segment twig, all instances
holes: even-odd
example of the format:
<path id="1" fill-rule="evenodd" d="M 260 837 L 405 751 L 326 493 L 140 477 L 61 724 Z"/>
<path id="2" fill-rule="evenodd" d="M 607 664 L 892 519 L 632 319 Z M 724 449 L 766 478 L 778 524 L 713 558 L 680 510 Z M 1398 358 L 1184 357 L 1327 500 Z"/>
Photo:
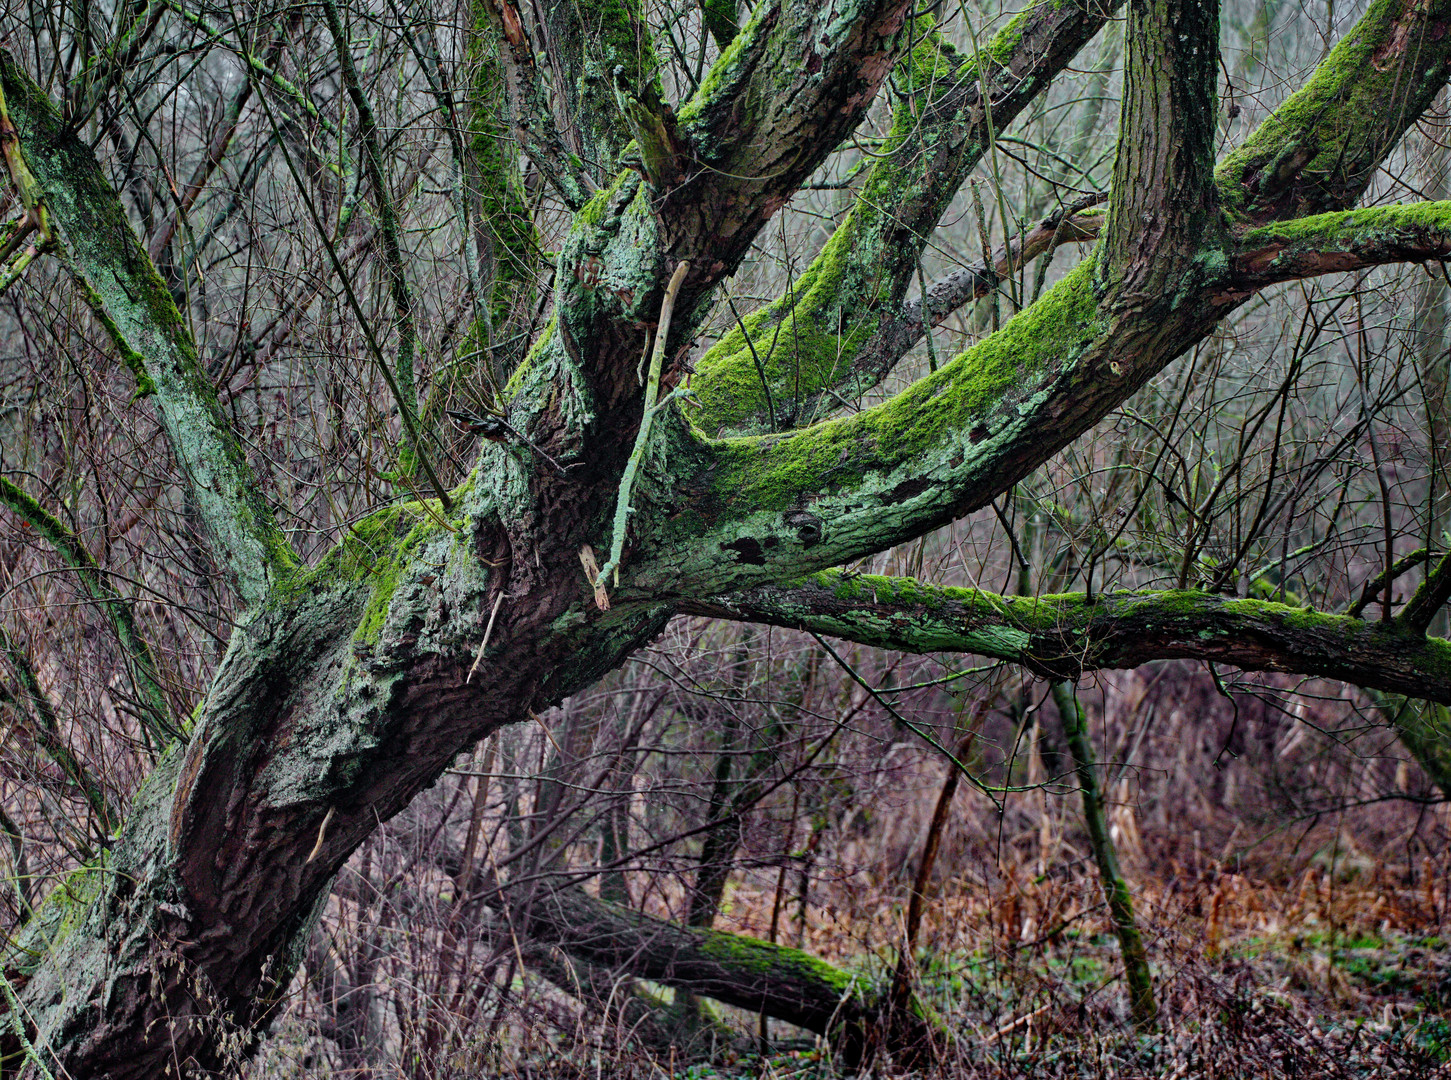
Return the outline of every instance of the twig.
<path id="1" fill-rule="evenodd" d="M 612 573 L 617 584 L 630 509 L 629 502 L 634 479 L 648 443 L 652 420 L 657 408 L 658 391 L 675 300 L 691 264 L 683 260 L 676 268 L 665 290 L 646 390 L 643 415 L 634 446 L 621 479 L 614 518 L 612 543 L 609 559 L 599 573 L 597 582 L 590 582 L 595 589 L 597 605 L 603 610 L 608 610 L 607 587 Z"/>
<path id="2" fill-rule="evenodd" d="M 452 500 L 423 450 L 423 443 L 414 420 L 413 406 L 407 400 L 382 352 L 353 287 L 314 203 L 308 194 L 285 140 L 281 136 L 281 128 L 264 93 L 259 98 L 270 125 L 279 137 L 278 145 L 289 173 L 292 177 L 342 288 L 349 307 L 359 322 L 359 327 L 373 359 L 398 408 L 402 425 L 418 456 L 419 462 L 446 512 L 452 509 Z"/>
<path id="3" fill-rule="evenodd" d="M 777 425 L 773 398 L 769 381 L 749 331 L 736 308 L 733 298 L 727 293 L 727 302 L 750 351 L 766 400 L 771 433 L 776 433 Z"/>
<path id="4" fill-rule="evenodd" d="M 469 671 L 465 681 L 467 685 L 481 663 L 490 640 L 496 617 L 504 599 L 502 590 L 497 597 L 493 606 L 484 637 L 479 648 L 473 664 Z"/>
<path id="5" fill-rule="evenodd" d="M 335 813 L 335 807 L 330 806 L 323 820 L 320 825 L 316 843 L 305 861 L 304 865 L 311 864 L 322 850 L 327 829 Z"/>
<path id="6" fill-rule="evenodd" d="M 531 709 L 527 713 L 540 727 L 549 741 L 560 755 L 562 761 L 564 757 L 564 753 L 563 749 L 553 735 L 541 717 Z"/>
<path id="7" fill-rule="evenodd" d="M 600 610 L 609 610 L 608 596 L 600 576 L 599 570 L 592 547 L 587 544 L 580 548 L 579 556 L 585 572 L 586 577 L 594 592 L 595 601 Z"/>
<path id="8" fill-rule="evenodd" d="M 985 1041 L 985 1045 L 990 1045 L 999 1039 L 1010 1034 L 1019 1027 L 1042 1015 L 1052 1007 L 1051 1003 L 1040 1007 L 1034 1011 L 1017 1018 L 993 1032 Z"/>
<path id="9" fill-rule="evenodd" d="M 4 973 L 0 971 L 0 989 L 3 993 L 11 1017 L 12 1027 L 15 1033 L 28 1062 L 34 1065 L 43 1080 L 54 1080 L 53 1074 L 49 1072 L 27 1034 L 24 1021 L 20 1014 L 21 1006 L 17 996 Z"/>

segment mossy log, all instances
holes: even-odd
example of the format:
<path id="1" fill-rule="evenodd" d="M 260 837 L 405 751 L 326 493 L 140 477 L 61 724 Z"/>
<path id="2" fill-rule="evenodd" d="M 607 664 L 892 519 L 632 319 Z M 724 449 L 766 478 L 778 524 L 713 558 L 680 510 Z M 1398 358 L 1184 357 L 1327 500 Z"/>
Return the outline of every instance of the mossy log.
<path id="1" fill-rule="evenodd" d="M 537 895 L 514 915 L 536 942 L 555 945 L 573 959 L 662 984 L 792 1024 L 816 1034 L 828 1036 L 848 1062 L 859 1062 L 870 1047 L 920 1060 L 945 1042 L 945 1034 L 924 1018 L 924 1011 L 914 1005 L 895 1018 L 886 1016 L 886 991 L 865 975 L 849 973 L 803 951 L 738 934 L 677 924 L 591 897 L 578 887 L 565 887 Z M 493 902 L 503 906 L 503 893 Z"/>

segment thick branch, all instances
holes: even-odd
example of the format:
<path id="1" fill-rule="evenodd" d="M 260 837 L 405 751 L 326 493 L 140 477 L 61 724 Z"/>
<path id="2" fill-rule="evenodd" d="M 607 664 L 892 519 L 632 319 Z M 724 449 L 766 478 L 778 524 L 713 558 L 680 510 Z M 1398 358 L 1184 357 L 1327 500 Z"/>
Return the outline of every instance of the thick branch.
<path id="1" fill-rule="evenodd" d="M 1223 243 L 1213 171 L 1218 71 L 1218 4 L 1212 0 L 1131 0 L 1126 35 L 1127 52 L 1117 154 L 1101 272 L 1109 287 L 1123 292 L 1122 302 L 1137 302 L 1139 297 L 1154 297 L 1166 288 L 1182 288 L 1181 277 L 1207 250 Z"/>
<path id="2" fill-rule="evenodd" d="M 1401 262 L 1419 262 L 1451 256 L 1451 202 L 1425 202 L 1416 204 L 1379 206 L 1323 214 L 1257 228 L 1239 237 L 1231 264 L 1236 286 L 1256 290 L 1272 283 Z"/>
<path id="3" fill-rule="evenodd" d="M 498 55 L 503 72 L 509 114 L 522 146 L 568 207 L 575 210 L 585 204 L 596 186 L 580 166 L 578 156 L 570 152 L 560 139 L 552 114 L 549 88 L 536 63 L 537 52 L 523 24 L 518 7 L 510 0 L 483 0 L 480 6 L 491 18 L 502 39 Z"/>
<path id="4" fill-rule="evenodd" d="M 686 295 L 693 300 L 735 269 L 761 227 L 855 127 L 907 43 L 907 4 L 899 0 L 857 0 L 843 5 L 762 2 L 679 115 L 679 135 L 694 160 L 693 175 L 668 198 L 662 212 L 671 257 L 692 262 L 702 275 Z"/>
<path id="5" fill-rule="evenodd" d="M 1447 79 L 1450 2 L 1446 0 L 1375 0 L 1361 19 L 1320 64 L 1307 84 L 1284 102 L 1254 133 L 1224 159 L 1216 172 L 1223 206 L 1235 222 L 1251 226 L 1289 218 L 1300 218 L 1353 206 L 1372 180 L 1381 163 L 1406 130 L 1428 107 Z"/>
<path id="6" fill-rule="evenodd" d="M 271 585 L 289 574 L 296 563 L 200 363 L 186 325 L 90 150 L 64 126 L 52 104 L 7 53 L 0 53 L 0 79 L 27 161 L 44 191 L 51 219 L 65 247 L 66 260 L 85 297 L 142 386 L 153 390 L 173 454 L 180 463 L 217 555 L 233 581 L 239 600 L 248 607 L 262 601 Z"/>
<path id="7" fill-rule="evenodd" d="M 640 100 L 658 106 L 661 100 L 660 65 L 638 0 L 616 0 L 610 3 L 590 3 L 579 0 L 549 0 L 537 6 L 544 26 L 559 99 L 558 124 L 596 182 L 602 184 L 617 173 L 621 153 L 634 135 L 625 107 Z"/>
<path id="8" fill-rule="evenodd" d="M 878 995 L 869 982 L 798 950 L 739 935 L 700 927 L 686 927 L 592 898 L 579 889 L 565 887 L 536 898 L 528 907 L 526 924 L 531 937 L 554 944 L 576 959 L 661 983 L 785 1021 L 819 1034 L 839 1036 L 849 1057 L 860 1054 L 877 1021 Z M 901 1042 L 914 1046 L 927 1032 L 920 1019 L 893 1032 Z"/>
<path id="9" fill-rule="evenodd" d="M 1186 193 L 1172 214 L 1203 224 L 1200 248 L 1170 236 L 1144 247 L 1133 238 L 1128 218 L 1100 246 L 1100 256 L 1078 267 L 1002 329 L 881 406 L 780 437 L 707 440 L 679 431 L 676 459 L 699 462 L 691 482 L 677 482 L 659 507 L 672 523 L 672 549 L 638 552 L 638 583 L 653 595 L 716 595 L 850 561 L 920 535 L 986 503 L 1099 421 L 1184 350 L 1205 337 L 1246 293 L 1233 289 L 1228 256 L 1216 223 L 1202 220 L 1202 206 Z M 1422 71 L 1442 71 L 1451 51 L 1451 34 L 1418 42 L 1407 63 Z M 1415 115 L 1396 111 L 1360 119 L 1400 135 Z M 1171 179 L 1204 163 L 1198 154 L 1154 173 Z M 1374 79 L 1385 56 L 1364 56 L 1365 78 Z M 1184 62 L 1196 79 L 1204 73 L 1192 58 Z M 697 541 L 681 543 L 681 529 Z"/>
<path id="10" fill-rule="evenodd" d="M 820 393 L 833 390 L 850 400 L 876 385 L 921 335 L 920 310 L 901 302 L 915 280 L 924 247 L 954 194 L 991 144 L 992 135 L 1012 122 L 1097 32 L 1116 5 L 1041 0 L 1006 25 L 976 57 L 960 58 L 931 28 L 931 19 L 918 20 L 915 48 L 898 63 L 894 85 L 902 92 L 885 145 L 870 166 L 854 207 L 787 296 L 751 314 L 697 361 L 695 382 L 704 410 L 696 420 L 703 430 L 754 433 L 766 430 L 766 397 L 750 347 L 754 344 L 774 397 L 783 404 L 785 426 L 795 426 L 817 415 Z M 940 318 L 972 297 L 957 291 L 953 305 L 933 303 Z M 1009 269 L 1024 265 L 1015 251 Z"/>
<path id="11" fill-rule="evenodd" d="M 978 590 L 935 586 L 910 579 L 826 572 L 783 586 L 764 586 L 733 595 L 689 602 L 683 608 L 693 613 L 800 628 L 880 647 L 911 652 L 962 651 L 1020 664 L 1051 680 L 1073 679 L 1088 670 L 1130 668 L 1159 659 L 1192 659 L 1230 664 L 1246 669 L 1324 677 L 1383 691 L 1451 704 L 1451 642 L 1422 636 L 1391 625 L 1255 600 L 1237 599 L 1196 591 L 1153 591 L 1098 594 L 1091 602 L 1082 594 L 1034 597 L 1004 597 Z"/>

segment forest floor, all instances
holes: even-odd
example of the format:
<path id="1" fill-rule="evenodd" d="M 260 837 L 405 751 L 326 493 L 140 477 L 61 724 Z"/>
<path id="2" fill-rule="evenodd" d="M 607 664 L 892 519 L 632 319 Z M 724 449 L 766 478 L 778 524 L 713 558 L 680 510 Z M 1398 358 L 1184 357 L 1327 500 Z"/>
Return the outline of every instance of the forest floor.
<path id="1" fill-rule="evenodd" d="M 1129 1021 L 1117 943 L 1104 916 L 1097 880 L 1083 870 L 1031 876 L 1020 868 L 991 881 L 942 882 L 918 946 L 918 991 L 938 1011 L 954 1038 L 937 1069 L 922 1073 L 953 1077 L 1237 1078 L 1320 1077 L 1451 1077 L 1451 932 L 1443 937 L 1447 867 L 1424 861 L 1417 867 L 1307 865 L 1300 873 L 1269 880 L 1212 866 L 1137 887 L 1137 903 L 1154 970 L 1160 1022 L 1150 1032 L 1136 1033 Z M 891 962 L 890 941 L 901 932 L 902 905 L 897 898 L 868 902 L 866 893 L 839 889 L 838 903 L 813 904 L 805 920 L 778 914 L 779 940 L 881 977 Z M 772 1025 L 773 1049 L 721 1055 L 715 1061 L 672 1070 L 679 1077 L 809 1078 L 846 1074 L 821 1048 Z M 742 886 L 731 894 L 729 928 L 767 937 L 775 897 Z M 888 1061 L 865 1071 L 882 1076 L 907 1075 Z M 669 1062 L 654 1062 L 648 1073 L 670 1076 Z"/>

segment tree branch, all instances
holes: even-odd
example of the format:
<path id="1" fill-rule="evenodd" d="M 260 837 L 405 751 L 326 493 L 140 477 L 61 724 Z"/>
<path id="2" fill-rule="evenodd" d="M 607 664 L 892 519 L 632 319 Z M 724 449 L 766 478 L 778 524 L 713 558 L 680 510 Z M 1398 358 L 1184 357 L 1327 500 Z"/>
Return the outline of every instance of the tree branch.
<path id="1" fill-rule="evenodd" d="M 758 587 L 732 595 L 683 603 L 685 612 L 803 629 L 878 647 L 917 653 L 945 651 L 970 653 L 1019 664 L 1050 680 L 1076 679 L 1083 671 L 1135 667 L 1154 660 L 1189 659 L 1230 664 L 1246 669 L 1323 677 L 1388 692 L 1451 704 L 1451 642 L 1425 637 L 1396 626 L 1256 600 L 1230 598 L 1197 591 L 1151 591 L 1099 594 L 1091 601 L 1080 593 L 1038 597 L 1004 597 L 978 590 L 936 586 L 911 579 L 825 572 L 786 585 Z"/>
<path id="2" fill-rule="evenodd" d="M 621 152 L 638 134 L 628 114 L 633 104 L 648 102 L 658 111 L 662 98 L 658 57 L 638 0 L 619 0 L 611 3 L 555 2 L 536 5 L 544 28 L 560 108 L 556 116 L 558 130 L 563 131 L 594 181 L 602 186 L 620 167 Z"/>
<path id="3" fill-rule="evenodd" d="M 693 302 L 736 267 L 764 223 L 788 200 L 818 165 L 854 129 L 907 42 L 907 4 L 899 0 L 865 0 L 845 6 L 771 2 L 758 3 L 752 17 L 711 70 L 694 97 L 680 111 L 678 132 L 693 161 L 694 175 L 667 197 L 661 213 L 671 258 L 691 261 L 701 274 L 700 281 L 687 283 L 687 299 Z"/>
<path id="4" fill-rule="evenodd" d="M 832 390 L 851 400 L 877 384 L 922 334 L 909 326 L 921 314 L 902 302 L 915 277 L 924 248 L 944 210 L 991 143 L 991 133 L 1011 123 L 1094 36 L 1117 5 L 1039 0 L 1000 31 L 978 56 L 964 59 L 951 50 L 925 17 L 915 24 L 915 48 L 896 65 L 895 84 L 901 92 L 887 140 L 867 171 L 856 203 L 789 294 L 749 315 L 696 362 L 695 387 L 704 408 L 696 421 L 703 430 L 748 434 L 765 432 L 766 398 L 773 392 L 789 427 L 817 417 L 821 393 Z M 762 386 L 750 348 L 753 341 L 761 352 L 768 385 Z M 760 343 L 778 341 L 774 353 Z"/>
<path id="5" fill-rule="evenodd" d="M 657 511 L 692 530 L 693 546 L 675 531 L 671 550 L 652 567 L 652 552 L 637 550 L 635 577 L 653 595 L 713 595 L 840 564 L 920 535 L 984 504 L 1082 434 L 1186 349 L 1204 338 L 1246 294 L 1234 290 L 1224 238 L 1201 185 L 1206 156 L 1192 138 L 1181 154 L 1168 145 L 1164 164 L 1148 166 L 1145 145 L 1129 143 L 1134 167 L 1121 170 L 1126 178 L 1185 179 L 1171 205 L 1143 203 L 1159 239 L 1134 237 L 1131 219 L 1119 211 L 1117 232 L 1100 242 L 1108 263 L 1083 263 L 1002 329 L 880 406 L 783 436 L 711 441 L 679 428 L 674 452 L 699 463 L 690 482 L 677 482 Z M 1451 34 L 1418 41 L 1404 60 L 1408 69 L 1439 77 L 1451 55 Z M 1337 47 L 1331 58 L 1358 58 L 1364 69 L 1340 69 L 1338 77 L 1379 79 L 1379 63 L 1401 61 L 1383 51 L 1363 54 Z M 1196 111 L 1171 87 L 1150 94 L 1129 115 L 1152 114 L 1154 101 L 1164 101 L 1165 115 Z M 1407 108 L 1357 120 L 1402 133 L 1418 113 Z M 1373 31 L 1384 6 L 1372 9 L 1348 40 Z M 1174 219 L 1204 245 L 1165 233 L 1162 224 Z M 1193 56 L 1181 57 L 1192 80 L 1212 79 Z M 1406 93 L 1426 105 L 1436 93 L 1417 82 Z M 1207 22 L 1188 36 L 1205 38 Z M 1227 172 L 1221 167 L 1217 182 L 1223 191 Z"/>
<path id="6" fill-rule="evenodd" d="M 848 1059 L 859 1059 L 878 1021 L 879 995 L 869 981 L 841 970 L 802 951 L 722 931 L 676 924 L 590 897 L 577 887 L 562 887 L 537 896 L 524 911 L 527 932 L 537 940 L 554 944 L 576 959 L 632 974 L 788 1022 L 818 1034 L 837 1036 Z M 893 1035 L 905 1049 L 925 1040 L 926 1024 L 912 1012 Z M 502 904 L 502 893 L 490 903 Z"/>
<path id="7" fill-rule="evenodd" d="M 1451 15 L 1449 0 L 1376 0 L 1317 68 L 1304 87 L 1292 95 L 1219 165 L 1217 176 L 1223 209 L 1241 228 L 1350 208 L 1360 199 L 1384 159 L 1405 131 L 1429 106 L 1447 79 L 1448 63 L 1446 24 Z"/>
<path id="8" fill-rule="evenodd" d="M 75 534 L 24 491 L 4 477 L 0 477 L 0 504 L 15 513 L 52 546 L 65 564 L 75 571 L 81 588 L 107 615 L 116 634 L 133 681 L 141 700 L 141 723 L 161 747 L 179 735 L 170 721 L 170 712 L 149 645 L 137 630 L 129 603 L 119 595 L 102 572 L 89 551 Z"/>
<path id="9" fill-rule="evenodd" d="M 483 0 L 480 6 L 487 13 L 501 37 L 499 57 L 504 76 L 507 110 L 522 146 L 570 210 L 577 210 L 586 203 L 598 187 L 583 169 L 577 154 L 570 151 L 560 139 L 552 114 L 549 89 L 536 63 L 537 52 L 523 24 L 519 10 L 512 0 Z"/>
<path id="10" fill-rule="evenodd" d="M 1397 623 L 1419 634 L 1424 634 L 1437 613 L 1451 600 L 1451 551 L 1439 559 L 1396 618 Z"/>
<path id="11" fill-rule="evenodd" d="M 258 486 L 257 481 L 200 362 L 185 322 L 126 218 L 124 210 L 90 150 L 64 126 L 52 104 L 6 52 L 0 51 L 0 81 L 27 161 L 45 194 L 50 216 L 65 248 L 64 257 L 84 296 L 141 386 L 152 390 L 173 452 L 183 470 L 218 557 L 227 571 L 241 603 L 250 607 L 264 599 L 271 585 L 292 573 L 296 561 Z"/>
<path id="12" fill-rule="evenodd" d="M 1225 243 L 1213 171 L 1216 132 L 1219 22 L 1217 2 L 1193 0 L 1130 0 L 1126 37 L 1127 54 L 1113 188 L 1099 270 L 1101 281 L 1116 294 L 1113 304 L 1142 304 L 1146 298 L 1156 298 L 1167 288 L 1182 292 L 1194 263 Z"/>
<path id="13" fill-rule="evenodd" d="M 1232 261 L 1233 288 L 1255 290 L 1279 282 L 1394 263 L 1421 262 L 1451 256 L 1451 202 L 1424 202 L 1405 205 L 1399 204 L 1320 214 L 1251 230 L 1238 238 Z"/>

